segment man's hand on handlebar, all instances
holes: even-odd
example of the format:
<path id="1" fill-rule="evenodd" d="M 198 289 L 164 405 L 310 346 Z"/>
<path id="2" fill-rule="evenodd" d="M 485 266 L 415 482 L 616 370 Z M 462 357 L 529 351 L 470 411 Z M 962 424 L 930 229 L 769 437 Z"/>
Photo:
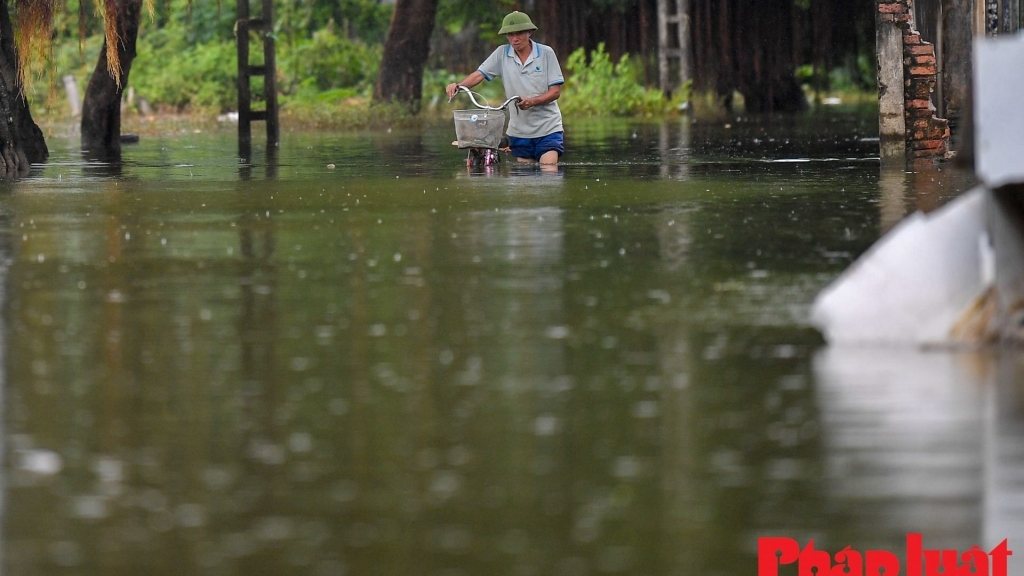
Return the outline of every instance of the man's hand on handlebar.
<path id="1" fill-rule="evenodd" d="M 521 101 L 521 97 L 515 96 L 508 99 L 500 106 L 492 106 L 480 103 L 469 88 L 461 84 L 453 83 L 446 86 L 446 92 L 449 96 L 449 104 L 456 94 L 461 91 L 466 93 L 471 101 L 477 108 L 485 110 L 500 111 L 506 110 L 511 103 Z"/>

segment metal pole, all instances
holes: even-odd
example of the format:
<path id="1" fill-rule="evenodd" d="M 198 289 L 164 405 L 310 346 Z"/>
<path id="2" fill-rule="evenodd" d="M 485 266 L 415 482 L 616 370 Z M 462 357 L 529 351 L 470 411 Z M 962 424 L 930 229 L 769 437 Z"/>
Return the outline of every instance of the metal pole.
<path id="1" fill-rule="evenodd" d="M 264 82 L 264 96 L 266 103 L 266 117 L 267 145 L 268 149 L 278 146 L 279 140 L 278 111 L 276 95 L 276 74 L 275 41 L 273 34 L 273 0 L 263 0 L 262 16 L 264 23 L 263 39 L 264 45 L 264 63 L 265 67 Z"/>
<path id="2" fill-rule="evenodd" d="M 667 4 L 668 0 L 657 0 L 657 7 L 658 35 L 658 57 L 659 79 L 659 86 L 662 91 L 667 94 L 670 92 L 669 83 L 668 42 Z"/>
<path id="3" fill-rule="evenodd" d="M 238 126 L 239 156 L 247 162 L 251 156 L 251 103 L 249 65 L 249 0 L 237 0 L 236 40 L 237 48 L 237 61 L 238 77 L 237 81 L 238 95 Z"/>
<path id="4" fill-rule="evenodd" d="M 937 19 L 935 48 L 936 68 L 936 99 L 937 115 L 941 118 L 946 118 L 944 92 L 944 63 L 945 59 L 944 48 L 944 17 L 942 5 L 940 1 L 937 8 L 938 14 Z"/>

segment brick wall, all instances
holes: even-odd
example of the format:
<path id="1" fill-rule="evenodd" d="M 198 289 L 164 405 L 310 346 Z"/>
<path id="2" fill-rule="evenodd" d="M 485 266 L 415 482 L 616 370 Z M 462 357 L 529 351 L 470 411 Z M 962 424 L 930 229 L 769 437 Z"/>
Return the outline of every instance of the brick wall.
<path id="1" fill-rule="evenodd" d="M 935 87 L 937 68 L 934 46 L 930 43 L 922 41 L 920 35 L 913 27 L 911 22 L 912 0 L 901 0 L 889 1 L 883 0 L 878 6 L 879 16 L 882 21 L 894 22 L 903 31 L 904 103 L 906 130 L 906 149 L 908 162 L 914 164 L 929 163 L 947 156 L 950 133 L 947 120 L 935 116 L 936 109 L 930 98 Z"/>

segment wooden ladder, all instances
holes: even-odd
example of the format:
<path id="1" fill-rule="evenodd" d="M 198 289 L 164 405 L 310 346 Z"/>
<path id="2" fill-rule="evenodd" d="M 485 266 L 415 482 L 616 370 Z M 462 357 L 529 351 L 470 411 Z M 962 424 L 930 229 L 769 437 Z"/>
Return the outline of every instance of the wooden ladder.
<path id="1" fill-rule="evenodd" d="M 657 5 L 658 31 L 658 50 L 659 82 L 661 90 L 669 96 L 676 89 L 682 90 L 690 77 L 690 55 L 689 51 L 690 37 L 689 0 L 658 0 Z M 678 72 L 678 82 L 672 83 L 670 79 L 673 61 L 678 64 L 674 67 Z"/>
<path id="2" fill-rule="evenodd" d="M 245 161 L 250 159 L 252 138 L 251 121 L 265 121 L 267 133 L 267 145 L 268 151 L 276 148 L 279 142 L 278 110 L 276 88 L 275 42 L 273 34 L 273 0 L 262 0 L 262 15 L 258 18 L 251 18 L 249 0 L 238 0 L 236 30 L 238 74 L 238 122 L 239 154 Z M 258 31 L 263 42 L 264 61 L 262 65 L 250 65 L 249 60 L 249 30 Z M 252 76 L 263 76 L 263 93 L 266 105 L 265 110 L 252 110 L 251 95 L 251 80 Z"/>

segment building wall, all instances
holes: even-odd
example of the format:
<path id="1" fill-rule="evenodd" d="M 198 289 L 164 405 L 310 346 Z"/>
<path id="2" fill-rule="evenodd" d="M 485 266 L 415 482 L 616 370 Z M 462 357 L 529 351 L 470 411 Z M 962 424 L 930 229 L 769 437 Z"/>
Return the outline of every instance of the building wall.
<path id="1" fill-rule="evenodd" d="M 903 88 L 906 155 L 908 162 L 913 164 L 926 163 L 945 158 L 949 150 L 949 128 L 948 121 L 937 116 L 933 96 L 936 84 L 937 64 L 934 44 L 923 40 L 914 25 L 913 0 L 898 0 L 878 2 L 878 25 L 892 23 L 902 31 L 903 57 Z"/>

